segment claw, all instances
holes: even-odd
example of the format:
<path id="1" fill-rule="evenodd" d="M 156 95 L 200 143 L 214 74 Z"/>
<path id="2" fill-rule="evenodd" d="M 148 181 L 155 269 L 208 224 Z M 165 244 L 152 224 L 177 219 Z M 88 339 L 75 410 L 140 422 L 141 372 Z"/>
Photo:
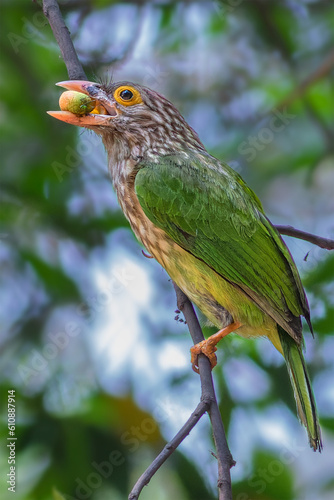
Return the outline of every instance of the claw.
<path id="1" fill-rule="evenodd" d="M 190 349 L 191 353 L 191 357 L 192 369 L 197 373 L 199 373 L 198 358 L 200 354 L 205 354 L 206 357 L 208 357 L 211 365 L 211 370 L 215 367 L 217 363 L 217 358 L 215 354 L 217 349 L 216 345 L 209 344 L 207 339 L 200 342 L 195 345 Z"/>
<path id="2" fill-rule="evenodd" d="M 233 322 L 210 337 L 196 344 L 190 349 L 191 353 L 191 357 L 192 369 L 197 373 L 199 373 L 198 360 L 198 355 L 203 354 L 210 359 L 211 369 L 213 369 L 217 365 L 217 359 L 215 353 L 217 349 L 217 344 L 219 341 L 230 333 L 236 330 L 243 325 L 239 322 Z"/>

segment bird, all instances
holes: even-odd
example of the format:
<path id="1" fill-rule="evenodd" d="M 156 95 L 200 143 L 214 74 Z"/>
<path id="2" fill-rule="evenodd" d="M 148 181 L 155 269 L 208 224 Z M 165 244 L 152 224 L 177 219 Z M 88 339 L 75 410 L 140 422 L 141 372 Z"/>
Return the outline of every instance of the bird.
<path id="1" fill-rule="evenodd" d="M 301 317 L 305 318 L 313 335 L 307 298 L 295 263 L 281 236 L 266 216 L 260 201 L 238 173 L 227 164 L 209 154 L 195 132 L 172 103 L 155 90 L 128 81 L 97 83 L 81 80 L 69 80 L 55 84 L 70 91 L 78 92 L 87 96 L 96 104 L 92 112 L 48 111 L 50 115 L 64 122 L 92 130 L 101 137 L 108 155 L 108 163 L 112 181 L 119 203 L 137 238 L 166 271 L 170 277 L 219 331 L 191 348 L 191 358 L 193 369 L 198 372 L 198 357 L 202 352 L 209 358 L 212 368 L 216 365 L 216 344 L 224 337 L 233 332 L 244 338 L 267 337 L 285 359 L 296 403 L 299 419 L 306 429 L 311 449 L 321 451 L 323 446 L 315 400 L 303 353 L 304 344 Z"/>

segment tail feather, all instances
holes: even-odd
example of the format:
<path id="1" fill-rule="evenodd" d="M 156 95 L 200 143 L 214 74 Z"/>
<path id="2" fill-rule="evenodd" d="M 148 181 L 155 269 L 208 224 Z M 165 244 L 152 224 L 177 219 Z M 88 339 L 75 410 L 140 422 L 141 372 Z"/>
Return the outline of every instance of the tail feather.
<path id="1" fill-rule="evenodd" d="M 321 452 L 322 448 L 321 432 L 316 408 L 316 404 L 301 348 L 279 325 L 278 330 L 281 343 L 291 382 L 293 389 L 296 402 L 298 415 L 302 423 L 306 428 L 308 434 L 310 445 L 315 451 L 318 450 Z"/>

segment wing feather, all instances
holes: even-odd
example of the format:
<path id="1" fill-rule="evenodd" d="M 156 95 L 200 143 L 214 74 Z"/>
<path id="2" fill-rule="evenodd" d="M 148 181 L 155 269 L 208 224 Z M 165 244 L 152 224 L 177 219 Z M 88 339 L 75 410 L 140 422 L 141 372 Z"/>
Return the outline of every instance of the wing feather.
<path id="1" fill-rule="evenodd" d="M 294 262 L 289 251 L 277 231 L 266 217 L 258 199 L 234 170 L 207 154 L 189 152 L 181 161 L 179 156 L 172 155 L 161 157 L 159 163 L 147 162 L 141 164 L 135 180 L 135 188 L 140 203 L 147 217 L 155 224 L 166 232 L 177 244 L 203 261 L 224 278 L 241 289 L 291 335 L 300 343 L 301 337 L 301 325 L 299 316 L 304 315 L 309 322 L 309 311 L 306 297 Z"/>

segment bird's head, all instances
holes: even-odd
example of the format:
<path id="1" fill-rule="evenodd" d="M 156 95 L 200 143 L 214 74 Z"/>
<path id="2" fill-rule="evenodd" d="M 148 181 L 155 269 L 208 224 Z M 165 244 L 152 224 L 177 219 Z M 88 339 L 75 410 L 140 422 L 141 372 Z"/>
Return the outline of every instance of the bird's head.
<path id="1" fill-rule="evenodd" d="M 170 101 L 158 93 L 146 87 L 128 82 L 120 82 L 107 84 L 102 84 L 78 80 L 59 82 L 59 86 L 85 94 L 96 101 L 96 108 L 91 112 L 84 115 L 77 115 L 67 111 L 53 111 L 47 112 L 52 116 L 67 123 L 91 129 L 102 136 L 103 141 L 109 154 L 126 155 L 133 155 L 135 150 L 137 157 L 169 154 L 178 150 L 195 149 L 203 150 L 204 148 L 197 135 Z"/>

